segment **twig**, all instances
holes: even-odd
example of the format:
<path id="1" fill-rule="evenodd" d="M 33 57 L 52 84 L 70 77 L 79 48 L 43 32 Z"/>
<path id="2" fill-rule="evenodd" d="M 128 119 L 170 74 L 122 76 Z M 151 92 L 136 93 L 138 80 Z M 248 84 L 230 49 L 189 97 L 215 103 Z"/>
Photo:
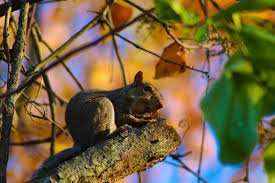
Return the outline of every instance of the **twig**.
<path id="1" fill-rule="evenodd" d="M 180 164 L 181 165 L 172 162 L 166 161 L 162 161 L 164 162 L 175 166 L 183 168 L 192 174 L 197 177 L 205 183 L 208 183 L 206 180 L 201 177 L 195 172 L 182 162 L 180 159 L 176 159 Z"/>
<path id="2" fill-rule="evenodd" d="M 43 38 L 41 32 L 40 32 L 38 24 L 36 22 L 36 27 L 35 25 L 36 32 L 40 42 L 44 44 L 52 54 L 54 51 L 50 46 Z M 80 82 L 78 80 L 68 67 L 63 61 L 61 63 L 65 69 L 69 74 L 75 82 L 80 89 L 81 90 L 83 91 L 84 89 Z M 57 55 L 56 58 L 59 58 Z"/>
<path id="3" fill-rule="evenodd" d="M 201 45 L 190 45 L 183 42 L 178 39 L 169 29 L 169 27 L 173 27 L 171 25 L 164 22 L 160 20 L 157 16 L 152 13 L 147 11 L 141 7 L 134 3 L 128 0 L 123 0 L 127 3 L 131 5 L 147 15 L 157 22 L 162 25 L 168 35 L 178 44 L 185 48 L 190 49 L 191 49 L 208 48 L 212 46 L 211 44 Z"/>
<path id="4" fill-rule="evenodd" d="M 11 91 L 6 93 L 7 94 L 0 95 L 0 98 L 3 98 L 11 95 L 22 90 L 29 84 L 34 80 L 41 75 L 42 71 L 46 72 L 50 70 L 56 66 L 63 61 L 64 61 L 81 52 L 88 48 L 96 45 L 109 36 L 114 32 L 115 32 L 130 25 L 144 17 L 147 14 L 142 14 L 136 17 L 129 22 L 115 28 L 114 30 L 109 32 L 97 39 L 89 43 L 83 45 L 73 50 L 61 57 L 51 64 L 45 68 L 41 70 L 35 71 L 38 69 L 33 70 L 17 88 Z M 151 11 L 154 9 L 151 9 L 147 11 Z"/>
<path id="5" fill-rule="evenodd" d="M 46 113 L 43 105 L 35 101 L 31 100 L 30 100 L 25 103 L 24 102 L 24 107 L 27 114 L 28 114 L 32 117 L 39 119 L 45 120 L 51 122 L 53 124 L 66 134 L 66 136 L 70 136 L 70 134 L 62 127 L 55 121 L 54 121 L 50 118 L 47 116 L 46 117 Z M 38 111 L 41 116 L 34 114 L 29 110 L 28 111 L 27 106 L 29 103 L 32 104 L 34 103 L 35 104 L 34 106 L 37 111 Z M 40 109 L 41 107 L 42 109 L 42 110 Z"/>
<path id="6" fill-rule="evenodd" d="M 245 171 L 246 169 L 246 174 L 244 178 L 244 182 L 249 183 L 249 156 L 246 161 L 246 166 Z"/>
<path id="7" fill-rule="evenodd" d="M 11 63 L 10 52 L 8 42 L 9 33 L 10 19 L 11 15 L 12 3 L 13 0 L 9 0 L 8 4 L 8 8 L 6 12 L 4 28 L 3 33 L 3 43 L 4 51 L 6 58 L 8 64 Z"/>
<path id="8" fill-rule="evenodd" d="M 45 85 L 47 91 L 49 103 L 50 105 L 51 117 L 53 121 L 56 121 L 55 104 L 55 102 L 54 97 L 52 93 L 53 89 L 52 88 L 48 77 L 47 74 L 43 72 L 42 74 Z M 32 37 L 33 37 L 36 48 L 36 51 L 39 63 L 42 61 L 42 53 L 40 48 L 39 43 L 38 37 L 35 31 L 34 27 L 32 28 L 31 29 Z M 55 141 L 56 131 L 55 124 L 52 124 L 51 135 L 50 156 L 54 155 L 55 151 Z"/>
<path id="9" fill-rule="evenodd" d="M 213 0 L 210 0 L 210 1 L 216 9 L 221 10 L 223 9 Z"/>
<path id="10" fill-rule="evenodd" d="M 207 5 L 206 5 L 207 4 L 207 1 L 204 1 L 205 4 L 203 4 L 203 2 L 202 2 L 203 0 L 198 0 L 200 5 L 202 9 L 205 17 L 205 21 L 208 15 L 207 14 L 209 14 L 207 13 Z M 206 2 L 206 3 L 205 2 Z"/>
<path id="11" fill-rule="evenodd" d="M 124 64 L 123 64 L 119 50 L 119 48 L 115 37 L 115 33 L 112 34 L 112 39 L 114 47 L 118 61 L 120 65 L 121 70 L 123 78 L 124 85 L 126 86 L 128 84 L 127 82 L 127 78 L 126 76 Z M 105 22 L 110 29 L 112 32 L 113 30 L 113 29 L 108 21 L 106 20 Z"/>
<path id="12" fill-rule="evenodd" d="M 35 66 L 31 72 L 34 73 L 39 71 L 54 58 L 66 48 L 74 41 L 79 37 L 85 33 L 88 30 L 98 24 L 102 17 L 104 17 L 106 13 L 108 10 L 108 4 L 105 5 L 105 6 L 98 15 L 94 18 L 79 31 L 63 44 L 58 48 L 50 55 L 43 60 L 43 61 Z M 109 3 L 113 2 L 110 0 Z"/>
<path id="13" fill-rule="evenodd" d="M 53 91 L 52 92 L 55 97 L 59 102 L 61 105 L 69 103 L 68 102 L 68 101 L 62 97 L 58 95 Z M 40 84 L 36 81 L 32 82 L 37 85 L 38 85 Z M 46 89 L 46 88 L 43 84 L 42 87 L 45 91 Z"/>
<path id="14" fill-rule="evenodd" d="M 27 40 L 30 33 L 31 29 L 33 25 L 33 23 L 34 17 L 36 12 L 37 4 L 34 4 L 32 7 L 31 14 L 29 20 L 29 24 L 28 25 L 26 38 Z"/>
<path id="15" fill-rule="evenodd" d="M 206 121 L 204 118 L 203 122 L 202 131 L 202 138 L 201 142 L 200 151 L 199 164 L 197 172 L 199 176 L 200 175 L 202 162 L 203 158 L 204 147 L 205 139 L 206 125 Z M 206 55 L 207 65 L 208 67 L 207 72 L 210 73 L 210 52 L 208 48 L 206 51 Z M 208 92 L 210 85 L 209 79 L 209 75 L 208 74 L 207 80 L 207 84 L 205 92 L 206 93 Z M 198 183 L 200 182 L 199 178 L 198 180 Z"/>
<path id="16" fill-rule="evenodd" d="M 170 63 L 184 67 L 191 70 L 199 72 L 206 75 L 207 77 L 208 73 L 208 72 L 197 69 L 191 66 L 186 65 L 175 62 L 165 58 L 153 52 L 148 50 L 133 42 L 120 35 L 116 33 L 116 37 L 117 36 L 127 42 L 131 44 L 136 47 L 136 48 L 151 54 L 159 58 L 168 63 Z"/>
<path id="17" fill-rule="evenodd" d="M 183 154 L 172 154 L 168 156 L 170 156 L 174 159 L 177 158 L 181 158 L 186 156 L 192 153 L 192 151 L 189 151 Z"/>
<path id="18" fill-rule="evenodd" d="M 19 146 L 25 146 L 38 145 L 43 143 L 47 143 L 51 142 L 51 137 L 49 137 L 44 139 L 38 140 L 33 140 L 22 142 L 11 142 L 10 145 Z M 63 131 L 59 129 L 58 134 L 57 132 L 56 137 L 60 136 L 63 132 Z M 61 127 L 64 129 L 66 129 L 66 127 Z"/>
<path id="19" fill-rule="evenodd" d="M 199 163 L 197 172 L 199 176 L 200 175 L 202 163 L 203 158 L 204 146 L 205 141 L 206 123 L 205 119 L 203 120 L 202 133 L 202 137 L 200 149 Z M 208 10 L 207 12 L 208 4 L 208 0 L 204 0 L 204 3 L 202 3 L 202 0 L 199 0 L 201 7 L 203 10 L 205 16 L 205 20 L 204 21 L 206 22 L 208 18 Z M 207 71 L 210 75 L 210 53 L 209 49 L 206 49 L 206 56 L 207 64 L 208 68 Z M 207 94 L 208 90 L 210 86 L 209 78 L 209 74 L 207 77 L 207 84 L 205 93 Z M 207 34 L 208 36 L 209 32 L 207 29 Z M 198 179 L 198 183 L 200 183 L 200 179 Z"/>
<path id="20" fill-rule="evenodd" d="M 18 86 L 20 78 L 20 70 L 22 66 L 23 57 L 26 44 L 25 43 L 25 39 L 27 23 L 27 17 L 29 9 L 29 4 L 27 0 L 21 0 L 21 7 L 18 26 L 19 27 L 14 45 L 13 46 L 12 67 L 11 73 L 9 77 L 7 86 L 8 86 L 6 93 L 15 90 Z M 3 122 L 1 134 L 0 149 L 0 183 L 7 183 L 6 176 L 6 171 L 9 155 L 10 132 L 11 130 L 13 120 L 14 108 L 17 96 L 16 94 L 10 96 L 3 102 L 2 107 Z"/>
<path id="21" fill-rule="evenodd" d="M 139 183 L 142 183 L 142 176 L 141 171 L 138 171 L 137 173 L 138 175 L 138 179 Z"/>

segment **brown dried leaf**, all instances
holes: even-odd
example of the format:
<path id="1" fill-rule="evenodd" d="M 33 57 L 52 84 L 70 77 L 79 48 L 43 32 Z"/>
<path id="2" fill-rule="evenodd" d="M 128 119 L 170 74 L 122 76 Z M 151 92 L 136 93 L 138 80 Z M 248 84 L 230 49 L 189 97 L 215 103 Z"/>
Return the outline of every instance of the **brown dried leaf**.
<path id="1" fill-rule="evenodd" d="M 185 71 L 186 69 L 185 67 L 177 65 L 172 63 L 168 63 L 160 59 L 156 66 L 155 77 L 155 79 L 158 79 L 164 77 L 172 76 L 178 73 L 181 73 Z M 167 46 L 164 50 L 162 54 L 162 57 L 175 62 L 181 64 L 187 65 L 185 51 L 182 46 L 181 46 L 176 43 L 172 43 L 171 45 Z"/>
<path id="2" fill-rule="evenodd" d="M 127 22 L 131 18 L 132 14 L 132 8 L 130 7 L 125 6 L 124 4 L 118 3 L 117 4 L 116 2 L 111 5 L 111 14 L 112 22 L 114 26 L 115 27 L 116 27 Z"/>
<path id="3" fill-rule="evenodd" d="M 127 22 L 128 22 L 132 15 L 132 8 L 127 6 L 124 4 L 120 2 L 114 2 L 111 6 L 110 11 L 113 27 L 114 28 L 119 26 Z M 101 35 L 103 35 L 109 32 L 110 30 L 108 26 L 104 23 L 102 23 L 100 29 Z M 107 37 L 109 38 L 104 39 L 103 43 L 104 43 L 108 42 L 111 38 L 111 36 Z M 122 30 L 121 28 L 118 32 Z"/>

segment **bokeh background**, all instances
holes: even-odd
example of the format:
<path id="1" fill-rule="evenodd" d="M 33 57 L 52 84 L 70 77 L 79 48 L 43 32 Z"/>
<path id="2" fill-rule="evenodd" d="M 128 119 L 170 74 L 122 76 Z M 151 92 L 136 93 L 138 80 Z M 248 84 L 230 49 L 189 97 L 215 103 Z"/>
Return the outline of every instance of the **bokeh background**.
<path id="1" fill-rule="evenodd" d="M 199 103 L 205 92 L 208 79 L 201 73 L 189 70 L 175 76 L 158 79 L 154 79 L 155 73 L 155 67 L 159 59 L 132 46 L 117 37 L 119 48 L 125 68 L 128 82 L 131 83 L 135 74 L 139 70 L 143 71 L 145 80 L 156 86 L 163 95 L 166 106 L 161 112 L 161 116 L 167 119 L 170 125 L 174 126 L 182 137 L 182 144 L 176 153 L 181 154 L 192 152 L 181 159 L 190 168 L 196 172 L 198 167 L 202 132 L 202 125 L 203 119 L 199 107 Z M 52 48 L 56 49 L 91 20 L 96 15 L 90 11 L 98 11 L 105 5 L 103 0 L 68 0 L 59 2 L 45 3 L 40 3 L 37 8 L 36 18 L 40 26 L 43 37 Z M 116 57 L 112 41 L 108 39 L 96 46 L 88 49 L 69 60 L 66 63 L 85 89 L 92 89 L 111 90 L 123 86 L 122 73 Z M 210 126 L 206 123 L 206 132 L 201 173 L 201 177 L 212 183 L 229 182 L 237 182 L 245 176 L 245 168 L 244 164 L 236 165 L 223 165 L 218 158 L 219 147 L 218 142 Z M 43 143 L 38 145 L 30 145 L 26 146 L 16 145 L 11 146 L 8 167 L 8 182 L 13 183 L 25 182 L 31 174 L 33 170 L 37 168 L 42 161 L 49 157 L 49 143 Z M 16 103 L 16 115 L 11 142 L 21 142 L 46 138 L 50 136 L 51 126 L 49 121 L 35 119 L 26 114 L 25 105 L 26 99 L 21 97 Z M 120 34 L 145 48 L 161 55 L 164 48 L 172 43 L 161 26 L 156 23 L 140 21 L 126 29 L 122 30 Z M 169 163 L 176 163 L 171 157 L 167 157 L 165 161 L 158 164 L 142 173 L 144 183 L 172 183 L 197 182 L 197 177 L 184 169 Z M 67 101 L 81 90 L 61 65 L 51 70 L 48 74 L 54 91 Z M 251 183 L 267 182 L 262 159 L 261 149 L 258 145 L 250 158 L 249 169 L 249 178 Z M 201 70 L 207 70 L 206 64 L 205 49 L 198 49 L 194 50 L 185 50 L 186 62 L 190 65 Z M 78 46 L 98 38 L 105 32 L 102 27 L 98 26 L 88 31 L 64 51 L 61 55 Z M 228 58 L 226 54 L 210 57 L 210 83 L 218 78 L 221 71 Z M 24 93 L 45 106 L 46 114 L 50 116 L 47 93 L 36 85 L 31 85 Z M 56 152 L 71 147 L 73 143 L 71 138 L 63 134 L 57 137 Z M 57 121 L 61 126 L 65 126 L 64 115 L 66 105 L 60 105 L 57 100 L 56 107 Z M 203 16 L 201 9 L 197 0 L 182 0 L 181 3 L 186 7 L 196 11 Z M 146 9 L 153 7 L 152 0 L 132 0 Z M 32 60 L 36 60 L 33 51 L 33 44 L 31 40 L 27 40 L 27 53 Z M 7 75 L 7 64 L 1 61 L 0 66 L 1 79 L 5 80 Z M 117 182 L 133 183 L 138 182 L 137 173 Z M 215 0 L 223 9 L 236 1 L 232 0 Z M 214 15 L 218 11 L 209 3 L 209 14 Z M 44 58 L 50 54 L 47 48 L 41 45 Z M 139 11 L 132 7 L 132 17 L 139 15 Z M 18 22 L 18 11 L 12 14 Z M 268 16 L 275 20 L 274 13 Z M 4 26 L 4 17 L 0 21 Z M 215 51 L 219 46 L 210 49 Z M 28 68 L 28 64 L 25 59 L 24 63 Z M 37 82 L 43 82 L 40 77 Z M 33 113 L 38 112 L 33 108 Z M 30 104 L 26 107 L 30 110 Z"/>

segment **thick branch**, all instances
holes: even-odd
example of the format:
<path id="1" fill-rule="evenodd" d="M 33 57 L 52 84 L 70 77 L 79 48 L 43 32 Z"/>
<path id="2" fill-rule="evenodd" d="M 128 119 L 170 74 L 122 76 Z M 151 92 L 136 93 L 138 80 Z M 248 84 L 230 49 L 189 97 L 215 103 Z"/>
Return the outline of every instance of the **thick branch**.
<path id="1" fill-rule="evenodd" d="M 8 79 L 7 89 L 7 93 L 17 88 L 20 78 L 20 69 L 22 66 L 22 61 L 26 44 L 25 39 L 27 22 L 27 18 L 29 7 L 29 3 L 25 0 L 21 0 L 22 6 L 20 11 L 19 24 L 17 34 L 15 42 L 13 46 L 12 65 L 12 69 Z M 1 111 L 3 116 L 3 122 L 1 134 L 0 149 L 0 183 L 6 183 L 6 171 L 9 155 L 9 151 L 10 133 L 12 125 L 13 120 L 14 108 L 16 100 L 16 93 L 6 98 L 2 105 Z"/>
<path id="2" fill-rule="evenodd" d="M 180 137 L 173 127 L 167 125 L 165 119 L 159 119 L 158 122 L 139 128 L 132 128 L 128 125 L 126 130 L 125 130 L 115 137 L 93 147 L 88 148 L 86 151 L 63 163 L 59 164 L 57 168 L 49 168 L 49 169 L 44 177 L 39 177 L 38 179 L 32 180 L 28 183 L 43 182 L 58 182 L 62 183 L 71 182 L 91 182 L 95 183 L 102 182 L 113 182 L 123 178 L 135 172 L 145 170 L 151 167 L 157 163 L 164 160 L 166 156 L 175 151 L 180 144 Z"/>
<path id="3" fill-rule="evenodd" d="M 9 2 L 5 3 L 4 3 L 0 5 L 0 17 L 4 16 L 9 6 L 8 3 Z M 12 4 L 12 11 L 15 11 L 20 9 L 21 5 L 21 1 L 19 0 L 14 0 Z M 44 0 L 29 0 L 30 5 L 31 4 L 36 3 L 43 1 Z"/>

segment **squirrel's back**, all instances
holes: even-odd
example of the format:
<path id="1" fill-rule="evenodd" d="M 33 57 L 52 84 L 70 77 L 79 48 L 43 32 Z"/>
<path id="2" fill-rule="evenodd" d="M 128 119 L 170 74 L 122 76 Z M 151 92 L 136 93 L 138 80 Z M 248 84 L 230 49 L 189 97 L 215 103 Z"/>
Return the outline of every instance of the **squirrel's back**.
<path id="1" fill-rule="evenodd" d="M 68 129 L 74 140 L 75 144 L 79 145 L 82 147 L 86 147 L 94 145 L 100 141 L 105 140 L 104 138 L 116 130 L 115 120 L 114 115 L 114 108 L 112 102 L 107 98 L 102 96 L 98 96 L 90 91 L 83 91 L 74 96 L 70 101 L 66 109 L 65 118 Z"/>

